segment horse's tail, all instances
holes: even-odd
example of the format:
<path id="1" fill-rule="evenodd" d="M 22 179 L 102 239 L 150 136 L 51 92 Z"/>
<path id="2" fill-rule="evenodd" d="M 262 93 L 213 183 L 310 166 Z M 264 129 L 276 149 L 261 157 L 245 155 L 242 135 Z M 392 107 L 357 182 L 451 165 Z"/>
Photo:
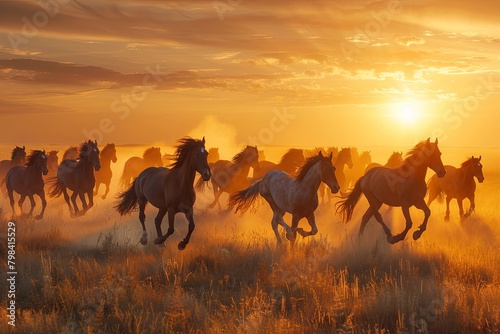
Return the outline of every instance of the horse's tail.
<path id="1" fill-rule="evenodd" d="M 135 179 L 127 190 L 120 193 L 117 197 L 118 201 L 119 200 L 118 204 L 113 207 L 121 214 L 119 215 L 124 215 L 129 213 L 136 207 L 138 202 L 138 198 L 136 193 L 135 186 L 136 181 Z"/>
<path id="2" fill-rule="evenodd" d="M 444 193 L 439 183 L 437 176 L 432 176 L 427 183 L 427 192 L 429 196 L 428 199 L 427 203 L 428 207 L 436 198 L 438 202 L 439 203 L 443 203 L 444 199 Z"/>
<path id="3" fill-rule="evenodd" d="M 124 189 L 130 185 L 128 184 L 129 178 L 126 172 L 125 166 L 124 168 L 119 181 L 119 185 L 120 189 Z"/>
<path id="4" fill-rule="evenodd" d="M 236 206 L 235 213 L 239 211 L 244 212 L 248 210 L 252 205 L 257 198 L 259 194 L 259 189 L 261 181 L 257 181 L 247 188 L 239 191 L 231 195 L 228 201 L 229 208 Z"/>
<path id="5" fill-rule="evenodd" d="M 336 212 L 341 215 L 344 222 L 348 222 L 351 220 L 354 209 L 360 198 L 362 194 L 361 185 L 361 181 L 364 180 L 362 176 L 355 184 L 354 188 L 349 194 L 346 198 L 340 201 L 336 204 Z"/>
<path id="6" fill-rule="evenodd" d="M 50 188 L 49 187 L 48 193 L 49 197 L 55 198 L 59 197 L 62 193 L 62 188 L 58 178 L 55 176 L 49 178 L 46 183 Z"/>

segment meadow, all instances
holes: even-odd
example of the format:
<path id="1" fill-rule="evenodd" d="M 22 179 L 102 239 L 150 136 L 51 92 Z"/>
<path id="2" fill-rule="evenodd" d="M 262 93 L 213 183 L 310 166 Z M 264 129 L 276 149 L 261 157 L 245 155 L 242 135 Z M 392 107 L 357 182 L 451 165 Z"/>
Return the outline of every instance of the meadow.
<path id="1" fill-rule="evenodd" d="M 67 207 L 62 198 L 50 199 L 43 221 L 16 220 L 16 296 L 17 316 L 15 328 L 9 327 L 6 308 L 2 308 L 1 333 L 32 333 L 495 333 L 500 331 L 500 271 L 498 190 L 500 186 L 499 151 L 483 149 L 485 183 L 477 185 L 476 210 L 468 219 L 459 220 L 456 202 L 452 202 L 450 222 L 444 222 L 445 204 L 436 202 L 431 205 L 432 214 L 426 231 L 418 241 L 413 240 L 410 233 L 407 239 L 395 245 L 388 244 L 381 228 L 374 220 L 370 221 L 361 240 L 357 236 L 359 222 L 368 202 L 362 198 L 350 223 L 344 225 L 331 203 L 321 204 L 316 213 L 319 232 L 316 236 L 298 240 L 293 251 L 288 245 L 278 249 L 270 224 L 272 214 L 267 204 L 241 215 L 206 208 L 213 195 L 208 191 L 199 195 L 195 208 L 196 228 L 186 250 L 178 251 L 177 244 L 187 232 L 187 221 L 181 214 L 176 217 L 176 231 L 161 248 L 153 244 L 155 211 L 150 205 L 146 212 L 150 242 L 146 247 L 139 244 L 141 229 L 136 212 L 121 218 L 113 208 L 113 195 L 105 200 L 96 197 L 96 205 L 82 217 L 70 219 Z M 116 193 L 117 183 L 125 158 L 144 149 L 118 147 L 119 162 L 113 166 L 114 176 L 111 195 Z M 458 149 L 449 151 L 442 149 L 444 163 L 456 165 L 472 154 L 478 155 L 477 150 Z M 382 215 L 395 232 L 403 229 L 403 218 L 399 208 L 389 209 L 382 207 Z M 10 216 L 9 202 L 3 198 L 0 231 L 5 233 Z M 372 155 L 374 161 L 382 161 L 392 150 L 378 147 Z M 3 274 L 6 270 L 7 246 L 2 235 L 0 253 Z M 7 305 L 7 283 L 3 276 L 0 281 L 0 301 Z M 420 223 L 424 214 L 411 209 L 415 229 Z"/>

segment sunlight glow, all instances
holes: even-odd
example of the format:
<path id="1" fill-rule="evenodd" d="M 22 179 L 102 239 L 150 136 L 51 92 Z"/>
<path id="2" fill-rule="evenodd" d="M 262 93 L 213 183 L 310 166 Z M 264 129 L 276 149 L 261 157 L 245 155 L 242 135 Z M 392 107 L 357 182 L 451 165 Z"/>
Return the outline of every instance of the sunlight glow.
<path id="1" fill-rule="evenodd" d="M 394 116 L 400 124 L 409 125 L 416 125 L 419 121 L 420 115 L 421 117 L 421 112 L 418 103 L 409 102 L 409 103 L 394 104 Z"/>

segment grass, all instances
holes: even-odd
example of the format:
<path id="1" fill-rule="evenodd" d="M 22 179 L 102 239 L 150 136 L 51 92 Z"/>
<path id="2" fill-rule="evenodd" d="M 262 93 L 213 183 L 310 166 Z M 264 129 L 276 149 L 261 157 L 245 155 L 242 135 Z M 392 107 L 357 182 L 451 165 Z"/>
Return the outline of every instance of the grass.
<path id="1" fill-rule="evenodd" d="M 328 207 L 318 209 L 318 222 L 321 234 L 299 241 L 293 251 L 288 248 L 277 249 L 268 221 L 270 217 L 266 208 L 242 217 L 205 211 L 199 207 L 196 215 L 197 226 L 190 243 L 184 251 L 178 251 L 176 245 L 186 232 L 185 219 L 178 216 L 175 233 L 162 248 L 150 244 L 144 247 L 138 244 L 140 228 L 136 216 L 120 219 L 110 209 L 111 203 L 101 203 L 86 217 L 70 220 L 56 210 L 42 222 L 17 221 L 17 318 L 15 330 L 4 321 L 0 322 L 0 332 L 33 333 L 492 333 L 500 332 L 500 254 L 496 240 L 498 216 L 494 209 L 494 188 L 479 189 L 477 212 L 468 221 L 443 223 L 444 208 L 435 203 L 428 229 L 417 243 L 410 239 L 393 246 L 386 243 L 377 224 L 370 223 L 361 241 L 354 237 L 362 208 L 358 208 L 350 225 L 341 225 Z M 3 304 L 7 304 L 6 281 L 1 279 L 0 297 Z M 153 229 L 151 222 L 154 211 L 148 211 L 148 226 Z M 2 244 L 0 257 L 7 258 L 6 246 Z M 416 222 L 421 219 L 418 212 L 411 212 Z M 392 229 L 401 228 L 396 219 Z M 3 232 L 8 224 L 4 221 L 0 227 Z M 394 212 L 383 215 L 400 215 Z"/>

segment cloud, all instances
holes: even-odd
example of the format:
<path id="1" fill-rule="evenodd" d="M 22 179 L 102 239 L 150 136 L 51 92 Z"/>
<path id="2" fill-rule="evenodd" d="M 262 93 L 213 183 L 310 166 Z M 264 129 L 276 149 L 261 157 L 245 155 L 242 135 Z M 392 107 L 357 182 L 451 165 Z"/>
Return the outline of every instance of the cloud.
<path id="1" fill-rule="evenodd" d="M 415 45 L 421 45 L 425 43 L 425 41 L 423 38 L 415 36 L 403 36 L 396 38 L 396 43 L 400 45 L 408 47 L 408 46 Z"/>

